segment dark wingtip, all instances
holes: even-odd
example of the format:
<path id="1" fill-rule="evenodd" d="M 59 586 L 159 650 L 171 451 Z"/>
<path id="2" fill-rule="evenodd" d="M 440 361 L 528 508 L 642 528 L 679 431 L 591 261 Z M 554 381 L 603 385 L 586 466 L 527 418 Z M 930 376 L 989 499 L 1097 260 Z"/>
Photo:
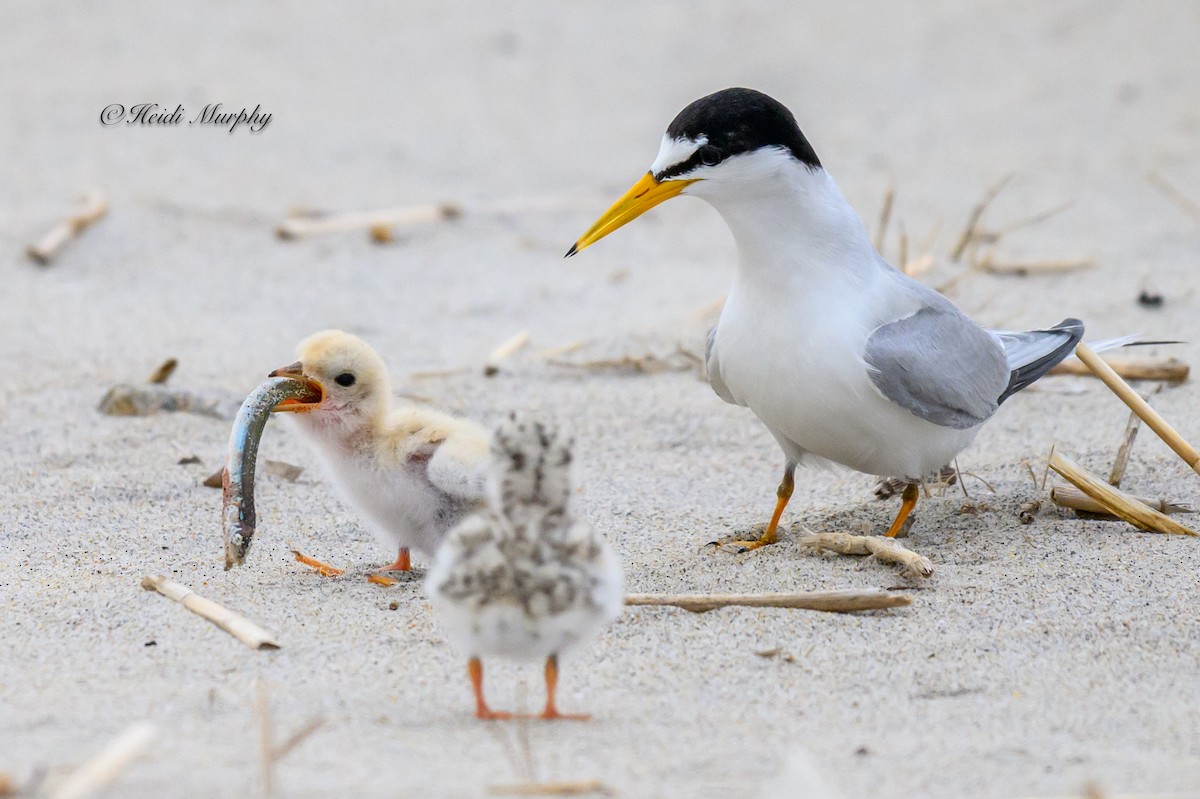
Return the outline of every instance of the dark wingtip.
<path id="1" fill-rule="evenodd" d="M 567 252 L 563 258 L 568 258 L 573 256 L 578 253 L 577 244 L 573 244 Z"/>

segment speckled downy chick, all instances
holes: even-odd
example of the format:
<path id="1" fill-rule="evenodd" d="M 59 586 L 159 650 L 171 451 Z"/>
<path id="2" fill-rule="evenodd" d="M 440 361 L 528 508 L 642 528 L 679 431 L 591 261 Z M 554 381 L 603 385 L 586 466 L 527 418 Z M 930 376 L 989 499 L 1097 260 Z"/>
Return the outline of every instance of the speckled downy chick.
<path id="1" fill-rule="evenodd" d="M 447 533 L 469 512 L 482 506 L 489 451 L 487 431 L 474 423 L 437 411 L 394 404 L 385 363 L 364 340 L 339 330 L 328 330 L 310 336 L 298 345 L 297 362 L 272 372 L 271 376 L 304 377 L 320 385 L 323 394 L 319 403 L 294 403 L 277 406 L 275 410 L 293 412 L 297 428 L 314 448 L 340 494 L 385 545 L 399 549 L 396 561 L 380 570 L 410 570 L 410 548 L 432 557 Z"/>
<path id="2" fill-rule="evenodd" d="M 491 710 L 484 699 L 482 656 L 496 655 L 521 660 L 545 660 L 546 704 L 539 718 L 587 719 L 586 715 L 560 714 L 555 701 L 559 655 L 591 637 L 620 615 L 623 605 L 623 580 L 617 556 L 602 536 L 585 521 L 570 514 L 572 440 L 545 425 L 513 415 L 494 433 L 486 509 L 471 515 L 449 533 L 426 579 L 426 590 L 452 642 L 469 656 L 468 672 L 475 695 L 478 719 L 510 718 L 513 714 Z"/>

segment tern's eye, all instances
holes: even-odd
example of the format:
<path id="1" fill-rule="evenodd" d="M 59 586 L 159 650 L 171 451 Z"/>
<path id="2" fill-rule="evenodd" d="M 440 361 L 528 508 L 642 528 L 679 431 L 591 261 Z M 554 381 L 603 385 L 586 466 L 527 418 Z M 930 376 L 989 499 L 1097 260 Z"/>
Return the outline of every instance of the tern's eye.
<path id="1" fill-rule="evenodd" d="M 335 382 L 339 385 L 345 387 L 349 387 L 355 384 L 356 378 L 354 374 L 348 372 L 344 372 L 335 377 Z"/>
<path id="2" fill-rule="evenodd" d="M 698 151 L 698 155 L 702 163 L 707 166 L 711 166 L 715 165 L 721 161 L 721 152 L 717 147 L 710 145 L 702 145 Z"/>

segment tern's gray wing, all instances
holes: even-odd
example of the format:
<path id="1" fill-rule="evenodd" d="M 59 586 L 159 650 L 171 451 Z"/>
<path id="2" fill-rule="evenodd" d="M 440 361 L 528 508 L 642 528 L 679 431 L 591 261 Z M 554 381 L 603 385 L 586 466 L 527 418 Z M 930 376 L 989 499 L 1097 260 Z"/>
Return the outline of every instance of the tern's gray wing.
<path id="1" fill-rule="evenodd" d="M 1009 384 L 999 398 L 999 402 L 1003 402 L 1010 396 L 1035 381 L 1064 359 L 1069 356 L 1083 336 L 1085 326 L 1079 319 L 1069 318 L 1048 329 L 1021 332 L 1003 331 L 992 331 L 1003 347 L 1011 374 Z"/>
<path id="2" fill-rule="evenodd" d="M 880 326 L 868 338 L 864 355 L 870 376 L 876 387 L 886 398 L 932 424 L 958 429 L 967 429 L 981 424 L 995 411 L 1010 379 L 1010 371 L 1004 351 L 997 339 L 979 327 L 947 301 L 932 301 L 911 316 Z"/>
<path id="3" fill-rule="evenodd" d="M 708 378 L 710 385 L 718 396 L 727 403 L 736 404 L 732 394 L 722 380 L 718 360 L 715 356 L 714 349 L 717 328 L 713 327 L 708 334 L 705 352 L 705 361 Z"/>

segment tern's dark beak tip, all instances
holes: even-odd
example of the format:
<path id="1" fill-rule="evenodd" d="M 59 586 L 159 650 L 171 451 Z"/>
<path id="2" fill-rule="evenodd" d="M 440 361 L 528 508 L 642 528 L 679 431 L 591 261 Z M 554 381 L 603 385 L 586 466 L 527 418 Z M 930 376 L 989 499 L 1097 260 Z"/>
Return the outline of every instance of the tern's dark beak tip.
<path id="1" fill-rule="evenodd" d="M 578 250 L 577 243 L 572 245 L 563 258 L 569 258 L 577 254 Z"/>

